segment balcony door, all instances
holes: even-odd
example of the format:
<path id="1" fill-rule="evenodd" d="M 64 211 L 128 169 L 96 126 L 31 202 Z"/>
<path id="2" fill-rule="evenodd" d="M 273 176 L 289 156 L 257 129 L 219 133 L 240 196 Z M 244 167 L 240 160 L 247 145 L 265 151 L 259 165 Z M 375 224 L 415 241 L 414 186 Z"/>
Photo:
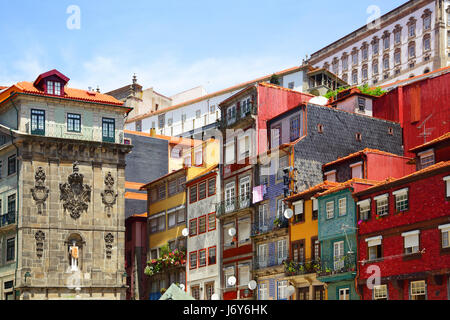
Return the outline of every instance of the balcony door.
<path id="1" fill-rule="evenodd" d="M 239 191 L 240 197 L 239 196 L 240 204 L 240 209 L 249 207 L 250 203 L 250 177 L 248 176 L 240 179 Z"/>
<path id="2" fill-rule="evenodd" d="M 228 183 L 225 188 L 225 212 L 229 212 L 234 211 L 235 207 L 235 182 L 230 182 L 232 183 Z"/>
<path id="3" fill-rule="evenodd" d="M 334 270 L 338 271 L 344 268 L 344 241 L 334 242 Z"/>

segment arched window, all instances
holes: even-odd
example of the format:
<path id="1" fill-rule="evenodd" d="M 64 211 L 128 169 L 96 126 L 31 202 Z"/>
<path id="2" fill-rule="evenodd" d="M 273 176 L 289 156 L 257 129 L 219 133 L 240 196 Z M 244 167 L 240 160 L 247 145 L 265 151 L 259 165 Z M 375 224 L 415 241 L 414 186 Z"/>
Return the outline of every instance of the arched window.
<path id="1" fill-rule="evenodd" d="M 427 67 L 424 71 L 424 74 L 431 72 L 430 71 L 429 67 L 428 69 Z"/>
<path id="2" fill-rule="evenodd" d="M 67 239 L 65 243 L 67 250 L 67 255 L 68 267 L 70 271 L 77 271 L 83 269 L 83 247 L 85 243 L 82 238 L 80 234 L 76 233 L 72 233 Z"/>

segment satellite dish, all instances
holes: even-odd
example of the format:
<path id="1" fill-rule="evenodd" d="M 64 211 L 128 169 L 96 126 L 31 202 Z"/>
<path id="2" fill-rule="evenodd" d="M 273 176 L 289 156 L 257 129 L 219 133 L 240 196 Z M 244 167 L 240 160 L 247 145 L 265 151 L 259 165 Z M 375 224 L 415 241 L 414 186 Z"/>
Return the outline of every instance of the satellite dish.
<path id="1" fill-rule="evenodd" d="M 229 286 L 234 286 L 236 283 L 236 277 L 232 276 L 228 278 L 227 282 Z"/>
<path id="2" fill-rule="evenodd" d="M 288 208 L 284 211 L 284 217 L 287 219 L 289 219 L 293 217 L 293 213 L 294 214 L 292 209 Z"/>
<path id="3" fill-rule="evenodd" d="M 291 297 L 295 292 L 295 287 L 291 285 L 287 287 L 287 291 L 288 297 Z"/>
<path id="4" fill-rule="evenodd" d="M 233 237 L 234 236 L 236 235 L 236 229 L 234 228 L 230 228 L 228 232 L 229 236 Z"/>
<path id="5" fill-rule="evenodd" d="M 255 280 L 251 280 L 248 284 L 249 289 L 251 290 L 255 290 L 257 286 L 257 284 Z"/>
<path id="6" fill-rule="evenodd" d="M 179 285 L 180 289 L 184 291 L 185 289 L 185 285 L 183 284 L 181 284 Z"/>
<path id="7" fill-rule="evenodd" d="M 211 300 L 219 300 L 219 295 L 216 293 L 215 293 L 211 296 Z"/>
<path id="8" fill-rule="evenodd" d="M 184 228 L 182 231 L 182 235 L 186 237 L 189 235 L 189 232 L 187 228 Z"/>

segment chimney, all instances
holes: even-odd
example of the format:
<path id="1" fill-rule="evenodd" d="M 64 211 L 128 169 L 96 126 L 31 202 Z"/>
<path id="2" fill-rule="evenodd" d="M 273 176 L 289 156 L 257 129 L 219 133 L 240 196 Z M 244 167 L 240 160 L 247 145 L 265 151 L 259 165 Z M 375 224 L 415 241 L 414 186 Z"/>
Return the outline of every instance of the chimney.
<path id="1" fill-rule="evenodd" d="M 156 130 L 157 129 L 154 128 L 150 129 L 150 135 L 151 137 L 155 137 L 156 135 Z"/>

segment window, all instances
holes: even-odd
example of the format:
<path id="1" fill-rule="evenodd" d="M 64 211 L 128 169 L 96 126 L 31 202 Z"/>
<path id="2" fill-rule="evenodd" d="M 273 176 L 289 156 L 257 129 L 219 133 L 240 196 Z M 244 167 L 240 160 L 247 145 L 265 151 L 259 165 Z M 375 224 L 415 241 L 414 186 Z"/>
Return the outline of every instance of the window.
<path id="1" fill-rule="evenodd" d="M 279 125 L 272 127 L 270 132 L 271 134 L 271 147 L 272 149 L 278 147 L 282 144 L 282 141 L 281 126 Z"/>
<path id="2" fill-rule="evenodd" d="M 426 282 L 424 281 L 413 281 L 411 282 L 410 283 L 410 290 L 411 300 L 426 300 Z"/>
<path id="3" fill-rule="evenodd" d="M 163 231 L 165 231 L 166 227 L 166 216 L 165 212 L 163 212 L 150 217 L 150 233 L 155 233 Z"/>
<path id="4" fill-rule="evenodd" d="M 262 185 L 266 185 L 269 183 L 270 169 L 270 165 L 261 165 L 259 168 L 259 172 L 260 182 Z"/>
<path id="5" fill-rule="evenodd" d="M 346 214 L 347 205 L 346 200 L 348 199 L 344 198 L 340 198 L 342 199 L 339 199 L 339 216 L 342 216 Z"/>
<path id="6" fill-rule="evenodd" d="M 303 287 L 298 289 L 298 300 L 309 300 L 309 287 Z"/>
<path id="7" fill-rule="evenodd" d="M 155 187 L 151 188 L 150 193 L 150 199 L 151 203 L 157 202 L 158 200 L 158 194 L 157 189 L 158 188 Z"/>
<path id="8" fill-rule="evenodd" d="M 295 214 L 294 221 L 295 223 L 299 222 L 303 222 L 305 221 L 304 202 L 305 201 L 301 200 L 300 201 L 293 203 L 294 209 L 294 216 Z"/>
<path id="9" fill-rule="evenodd" d="M 368 59 L 368 47 L 366 46 L 362 48 L 362 60 L 364 61 Z"/>
<path id="10" fill-rule="evenodd" d="M 415 23 L 411 23 L 408 27 L 408 36 L 410 37 L 414 37 L 416 33 L 416 25 Z"/>
<path id="11" fill-rule="evenodd" d="M 312 220 L 317 220 L 318 218 L 318 199 L 314 198 L 311 198 L 313 207 L 312 218 Z"/>
<path id="12" fill-rule="evenodd" d="M 213 114 L 214 114 L 215 110 L 215 105 L 211 105 L 213 106 L 210 106 L 210 113 Z"/>
<path id="13" fill-rule="evenodd" d="M 394 34 L 394 40 L 395 44 L 400 44 L 401 42 L 401 31 L 399 30 L 397 31 L 395 31 Z"/>
<path id="14" fill-rule="evenodd" d="M 235 244 L 235 240 L 233 235 L 232 237 L 229 232 L 231 230 L 229 229 L 235 228 L 235 223 L 234 222 L 224 225 L 224 231 L 223 236 L 224 234 L 224 245 L 225 247 L 229 246 L 233 246 Z"/>
<path id="15" fill-rule="evenodd" d="M 344 71 L 347 70 L 348 70 L 348 56 L 344 56 L 343 58 L 342 56 L 342 67 Z"/>
<path id="16" fill-rule="evenodd" d="M 81 132 L 81 116 L 80 114 L 76 114 L 68 113 L 67 116 L 67 131 L 70 132 Z"/>
<path id="17" fill-rule="evenodd" d="M 312 260 L 315 261 L 319 261 L 320 259 L 320 255 L 321 251 L 320 250 L 320 242 L 316 237 L 311 239 L 312 249 Z"/>
<path id="18" fill-rule="evenodd" d="M 208 249 L 208 265 L 212 265 L 216 264 L 216 246 L 215 246 Z"/>
<path id="19" fill-rule="evenodd" d="M 359 212 L 359 219 L 363 221 L 366 221 L 370 219 L 371 208 L 370 203 L 370 199 L 368 199 L 358 202 Z"/>
<path id="20" fill-rule="evenodd" d="M 205 296 L 206 300 L 211 300 L 214 293 L 215 292 L 214 287 L 214 282 L 209 282 L 211 283 L 205 283 Z"/>
<path id="21" fill-rule="evenodd" d="M 379 73 L 378 62 L 378 60 L 377 60 L 373 62 L 372 66 L 373 74 L 376 75 Z"/>
<path id="22" fill-rule="evenodd" d="M 184 157 L 183 163 L 185 167 L 186 167 L 190 168 L 192 165 L 192 159 L 190 151 L 189 153 L 187 153 Z"/>
<path id="23" fill-rule="evenodd" d="M 401 50 L 399 49 L 397 49 L 394 54 L 394 63 L 396 66 L 400 64 L 401 62 Z"/>
<path id="24" fill-rule="evenodd" d="M 231 288 L 235 286 L 236 285 L 230 285 L 229 281 L 229 277 L 230 278 L 235 276 L 235 267 L 233 266 L 229 267 L 226 267 L 224 270 L 224 279 L 226 286 L 226 288 Z"/>
<path id="25" fill-rule="evenodd" d="M 314 300 L 324 300 L 325 298 L 325 291 L 324 286 L 314 286 Z"/>
<path id="26" fill-rule="evenodd" d="M 198 166 L 202 166 L 203 164 L 203 150 L 201 147 L 200 150 L 196 150 L 194 155 L 195 157 L 195 165 Z"/>
<path id="27" fill-rule="evenodd" d="M 450 224 L 445 224 L 447 225 L 442 225 L 438 227 L 441 232 L 441 239 L 442 239 L 441 243 L 441 247 L 442 249 L 446 249 L 450 248 L 450 241 L 449 237 L 450 233 Z"/>
<path id="28" fill-rule="evenodd" d="M 446 176 L 448 177 L 444 177 L 443 179 L 445 183 L 445 194 L 446 198 L 450 198 L 450 176 Z"/>
<path id="29" fill-rule="evenodd" d="M 191 293 L 192 297 L 196 300 L 200 300 L 200 287 L 198 286 L 192 286 L 191 289 Z"/>
<path id="30" fill-rule="evenodd" d="M 324 174 L 326 177 L 326 179 L 327 181 L 336 182 L 336 170 L 332 170 L 334 171 L 325 172 Z"/>
<path id="31" fill-rule="evenodd" d="M 344 289 L 339 289 L 339 300 L 350 300 L 350 289 L 348 288 L 342 288 Z"/>
<path id="32" fill-rule="evenodd" d="M 212 231 L 216 229 L 216 215 L 215 213 L 211 213 L 209 214 L 208 215 L 208 231 Z"/>
<path id="33" fill-rule="evenodd" d="M 198 265 L 199 267 L 203 267 L 206 266 L 206 249 L 203 249 L 198 251 L 199 259 Z"/>
<path id="34" fill-rule="evenodd" d="M 279 158 L 279 167 L 277 173 L 277 180 L 282 180 L 284 176 L 284 172 L 283 169 L 287 168 L 289 165 L 289 160 L 288 156 L 284 156 Z"/>
<path id="35" fill-rule="evenodd" d="M 193 236 L 197 235 L 197 218 L 190 220 L 189 225 L 189 236 Z"/>
<path id="36" fill-rule="evenodd" d="M 245 243 L 249 241 L 250 241 L 251 226 L 251 222 L 250 218 L 242 218 L 244 219 L 239 219 L 238 224 L 239 235 L 238 236 L 239 244 Z"/>
<path id="37" fill-rule="evenodd" d="M 261 205 L 260 205 L 258 209 L 259 211 L 259 216 L 258 214 L 259 220 L 259 228 L 262 232 L 263 231 L 268 227 L 270 221 L 269 220 L 268 204 L 266 203 Z"/>
<path id="38" fill-rule="evenodd" d="M 383 66 L 384 70 L 388 70 L 389 68 L 389 56 L 385 56 L 383 59 Z"/>
<path id="39" fill-rule="evenodd" d="M 11 194 L 13 195 L 9 195 L 7 199 L 8 203 L 8 213 L 11 213 L 16 212 L 16 194 Z"/>
<path id="40" fill-rule="evenodd" d="M 361 142 L 362 138 L 362 134 L 361 133 L 357 133 L 355 134 L 356 140 L 356 141 Z"/>
<path id="41" fill-rule="evenodd" d="M 413 42 L 408 45 L 408 52 L 409 58 L 414 58 L 416 56 L 415 51 L 415 43 Z"/>
<path id="42" fill-rule="evenodd" d="M 162 200 L 166 198 L 166 185 L 165 183 L 159 186 L 158 187 L 158 200 Z"/>
<path id="43" fill-rule="evenodd" d="M 428 34 L 424 36 L 423 41 L 423 49 L 424 51 L 428 51 L 431 50 L 431 38 L 429 34 Z"/>
<path id="44" fill-rule="evenodd" d="M 376 300 L 388 300 L 388 294 L 387 285 L 381 285 L 377 286 L 374 286 L 373 291 L 373 299 Z"/>
<path id="45" fill-rule="evenodd" d="M 0 160 L 0 179 L 2 179 L 2 172 L 3 166 L 3 162 L 4 161 Z"/>
<path id="46" fill-rule="evenodd" d="M 384 36 L 383 42 L 384 50 L 386 50 L 390 48 L 390 36 L 389 34 L 385 34 L 385 38 Z"/>
<path id="47" fill-rule="evenodd" d="M 357 162 L 359 163 L 351 164 L 350 166 L 352 174 L 352 178 L 363 178 L 362 167 L 362 162 Z"/>
<path id="48" fill-rule="evenodd" d="M 178 191 L 177 180 L 171 180 L 173 181 L 169 181 L 168 186 L 168 191 L 169 197 L 170 197 L 178 193 Z"/>
<path id="49" fill-rule="evenodd" d="M 426 151 L 418 154 L 418 155 L 420 158 L 420 168 L 423 169 L 432 165 L 435 163 L 434 152 L 433 150 L 428 150 Z"/>
<path id="50" fill-rule="evenodd" d="M 102 137 L 104 142 L 115 142 L 115 120 L 110 118 L 102 118 Z"/>
<path id="51" fill-rule="evenodd" d="M 190 194 L 189 192 L 190 196 L 190 203 L 193 203 L 197 201 L 197 185 L 196 185 L 189 187 Z"/>
<path id="52" fill-rule="evenodd" d="M 366 64 L 364 67 L 363 65 L 362 72 L 362 76 L 363 80 L 367 80 L 368 78 L 368 68 Z"/>
<path id="53" fill-rule="evenodd" d="M 233 164 L 235 161 L 235 147 L 234 140 L 230 142 L 228 142 L 225 146 L 225 156 L 226 164 Z"/>
<path id="54" fill-rule="evenodd" d="M 268 300 L 268 288 L 267 283 L 260 283 L 259 288 L 259 300 Z"/>
<path id="55" fill-rule="evenodd" d="M 296 241 L 291 243 L 292 257 L 293 261 L 303 263 L 305 260 L 305 241 L 303 238 L 302 240 Z"/>
<path id="56" fill-rule="evenodd" d="M 6 260 L 7 262 L 12 261 L 15 259 L 15 238 L 11 238 L 7 240 L 6 256 Z"/>
<path id="57" fill-rule="evenodd" d="M 365 241 L 367 242 L 368 248 L 368 260 L 371 261 L 379 259 L 382 257 L 382 238 L 383 237 L 379 236 L 378 237 L 368 238 Z"/>
<path id="58" fill-rule="evenodd" d="M 374 198 L 374 199 L 376 202 L 376 211 L 377 215 L 382 216 L 386 215 L 390 212 L 389 211 L 388 194 L 386 194 L 379 196 Z"/>
<path id="59" fill-rule="evenodd" d="M 343 258 L 344 256 L 344 241 L 334 242 L 334 252 L 333 250 L 334 256 L 333 254 L 334 260 L 334 270 L 342 270 L 340 269 L 344 268 L 345 262 Z"/>
<path id="60" fill-rule="evenodd" d="M 408 194 L 408 188 L 406 188 L 404 189 L 398 190 L 394 192 L 393 193 L 393 194 L 395 198 L 396 208 L 396 212 L 400 212 L 407 211 L 409 207 Z"/>
<path id="61" fill-rule="evenodd" d="M 241 264 L 238 266 L 239 270 L 239 286 L 243 286 L 248 287 L 248 284 L 250 280 L 250 266 L 247 262 L 247 264 Z"/>
<path id="62" fill-rule="evenodd" d="M 198 218 L 198 234 L 201 234 L 206 232 L 206 227 L 207 229 L 206 222 L 206 215 L 205 215 Z"/>
<path id="63" fill-rule="evenodd" d="M 353 70 L 352 73 L 352 84 L 357 84 L 358 82 L 358 72 L 357 70 Z"/>
<path id="64" fill-rule="evenodd" d="M 47 93 L 50 94 L 54 94 L 54 82 L 52 81 L 47 81 Z"/>
<path id="65" fill-rule="evenodd" d="M 168 228 L 172 228 L 177 225 L 177 212 L 170 212 L 172 213 L 168 213 Z"/>
<path id="66" fill-rule="evenodd" d="M 250 113 L 251 103 L 251 99 L 249 98 L 245 99 L 240 103 L 242 103 L 241 110 L 242 116 L 245 116 L 249 111 Z"/>
<path id="67" fill-rule="evenodd" d="M 268 254 L 268 245 L 266 244 L 262 244 L 258 246 L 258 258 L 259 266 L 260 268 L 264 268 L 267 266 Z"/>
<path id="68" fill-rule="evenodd" d="M 326 211 L 327 219 L 332 219 L 334 216 L 334 203 L 332 200 L 331 202 L 327 202 L 326 205 Z"/>
<path id="69" fill-rule="evenodd" d="M 358 53 L 359 52 L 356 51 L 352 52 L 352 63 L 353 65 L 357 65 L 358 63 Z"/>
<path id="70" fill-rule="evenodd" d="M 288 84 L 288 88 L 292 90 L 293 88 L 294 90 L 295 83 L 293 82 L 289 82 Z"/>
<path id="71" fill-rule="evenodd" d="M 31 112 L 31 134 L 36 135 L 45 135 L 45 112 L 44 110 L 40 110 L 32 109 Z"/>
<path id="72" fill-rule="evenodd" d="M 197 268 L 197 251 L 196 251 L 189 253 L 190 269 L 194 269 Z"/>
<path id="73" fill-rule="evenodd" d="M 287 291 L 288 281 L 286 280 L 281 280 L 283 281 L 278 281 L 277 286 L 278 300 L 287 300 L 288 296 L 287 295 Z"/>
<path id="74" fill-rule="evenodd" d="M 277 248 L 278 264 L 281 265 L 287 258 L 288 253 L 287 244 L 287 240 L 278 240 L 277 243 Z"/>
<path id="75" fill-rule="evenodd" d="M 230 212 L 234 210 L 235 208 L 235 182 L 230 182 L 232 183 L 228 183 L 225 188 L 225 210 L 226 212 Z"/>
<path id="76" fill-rule="evenodd" d="M 379 39 L 375 39 L 373 40 L 372 49 L 374 55 L 375 55 L 379 53 Z"/>
<path id="77" fill-rule="evenodd" d="M 249 157 L 250 153 L 250 137 L 248 135 L 241 137 L 239 140 L 239 160 L 243 160 L 248 157 Z"/>
<path id="78" fill-rule="evenodd" d="M 230 106 L 232 107 L 227 108 L 226 112 L 227 122 L 229 124 L 234 123 L 234 122 L 236 119 L 236 107 L 234 106 Z"/>
<path id="79" fill-rule="evenodd" d="M 13 156 L 8 157 L 8 175 L 11 175 L 16 173 L 17 162 L 16 159 L 16 155 L 11 155 Z"/>
<path id="80" fill-rule="evenodd" d="M 417 230 L 418 231 L 414 231 L 403 233 L 401 234 L 404 238 L 404 244 L 405 254 L 411 254 L 418 253 L 419 251 L 419 231 Z"/>
<path id="81" fill-rule="evenodd" d="M 277 216 L 275 217 L 279 218 L 283 218 L 284 216 L 285 204 L 283 200 L 284 199 L 278 199 L 277 202 Z"/>
<path id="82" fill-rule="evenodd" d="M 290 142 L 292 142 L 296 140 L 300 137 L 300 116 L 295 116 L 290 119 Z"/>
<path id="83" fill-rule="evenodd" d="M 430 30 L 431 28 L 431 14 L 426 15 L 423 19 L 423 26 L 424 30 Z"/>
<path id="84" fill-rule="evenodd" d="M 215 194 L 216 192 L 216 178 L 213 178 L 208 180 L 208 196 L 211 196 Z"/>
<path id="85" fill-rule="evenodd" d="M 200 183 L 198 187 L 199 189 L 198 193 L 199 193 L 198 195 L 198 199 L 201 200 L 206 198 L 206 194 L 207 190 L 206 192 L 207 183 L 205 180 L 204 182 Z"/>
<path id="86" fill-rule="evenodd" d="M 249 206 L 250 204 L 250 178 L 251 177 L 247 176 L 240 179 L 239 188 L 239 196 L 240 194 L 239 201 L 240 205 L 239 206 L 240 208 L 244 208 Z"/>

